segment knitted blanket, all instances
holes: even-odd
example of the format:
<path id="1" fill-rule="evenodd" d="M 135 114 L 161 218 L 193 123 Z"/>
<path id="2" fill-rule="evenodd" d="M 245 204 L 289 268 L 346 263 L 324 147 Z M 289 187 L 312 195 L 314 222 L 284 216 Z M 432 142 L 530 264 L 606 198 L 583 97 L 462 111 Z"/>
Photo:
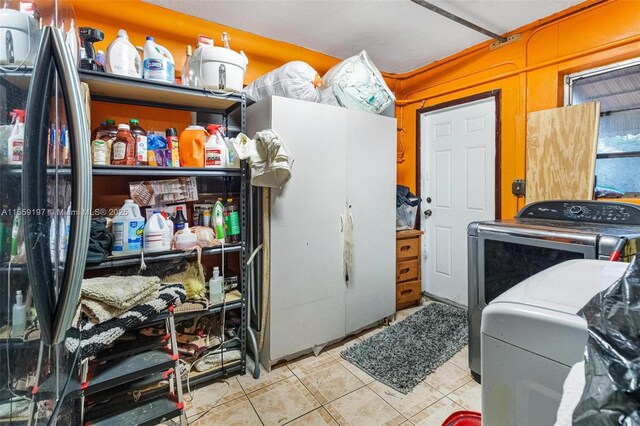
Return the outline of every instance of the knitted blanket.
<path id="1" fill-rule="evenodd" d="M 119 337 L 129 330 L 137 327 L 166 309 L 171 305 L 178 306 L 185 301 L 186 293 L 182 284 L 170 284 L 162 287 L 157 298 L 141 304 L 134 306 L 129 310 L 117 317 L 99 324 L 92 323 L 86 317 L 82 318 L 79 332 L 81 339 L 77 338 L 78 330 L 72 328 L 65 341 L 66 348 L 71 352 L 75 352 L 80 344 L 82 359 L 90 357 L 107 348 Z"/>
<path id="2" fill-rule="evenodd" d="M 81 310 L 93 323 L 101 323 L 120 316 L 134 306 L 157 298 L 161 280 L 157 277 L 129 276 L 122 277 L 101 277 L 83 280 L 81 291 Z"/>

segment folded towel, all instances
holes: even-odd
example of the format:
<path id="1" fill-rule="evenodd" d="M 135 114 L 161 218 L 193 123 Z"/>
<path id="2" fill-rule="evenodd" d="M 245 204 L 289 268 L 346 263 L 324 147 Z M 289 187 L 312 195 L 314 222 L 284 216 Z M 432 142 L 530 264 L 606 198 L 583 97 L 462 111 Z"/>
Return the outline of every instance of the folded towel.
<path id="1" fill-rule="evenodd" d="M 81 359 L 88 358 L 109 347 L 113 342 L 127 331 L 138 327 L 146 321 L 155 316 L 172 305 L 178 306 L 185 301 L 185 290 L 182 284 L 173 284 L 163 286 L 158 297 L 146 303 L 135 306 L 120 316 L 100 324 L 94 324 L 86 319 L 82 320 L 80 327 L 80 338 L 78 338 L 78 329 L 71 328 L 65 341 L 65 346 L 71 352 L 75 352 L 81 345 Z"/>
<path id="2" fill-rule="evenodd" d="M 157 288 L 151 287 L 144 292 L 134 296 L 131 300 L 132 305 L 125 307 L 114 307 L 94 299 L 81 299 L 81 311 L 87 316 L 91 322 L 98 324 L 119 316 L 128 311 L 133 306 L 145 303 L 151 300 L 158 298 L 159 292 Z"/>
<path id="3" fill-rule="evenodd" d="M 161 285 L 161 281 L 159 277 L 129 276 L 112 276 L 108 277 L 100 277 L 82 280 L 81 298 L 86 299 L 92 299 L 113 307 L 120 309 L 127 309 L 139 303 L 141 293 L 148 295 L 150 291 L 157 291 Z"/>

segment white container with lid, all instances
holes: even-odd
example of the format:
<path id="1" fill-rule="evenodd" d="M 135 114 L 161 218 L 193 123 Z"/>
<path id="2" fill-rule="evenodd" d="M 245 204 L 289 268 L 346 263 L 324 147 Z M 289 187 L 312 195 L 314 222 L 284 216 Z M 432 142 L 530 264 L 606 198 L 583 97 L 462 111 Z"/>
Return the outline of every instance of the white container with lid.
<path id="1" fill-rule="evenodd" d="M 202 45 L 196 49 L 193 55 L 191 63 L 193 73 L 198 77 L 198 86 L 201 87 L 216 90 L 222 90 L 236 92 L 242 92 L 244 76 L 248 63 L 248 59 L 242 50 L 239 53 L 227 48 L 206 45 Z"/>

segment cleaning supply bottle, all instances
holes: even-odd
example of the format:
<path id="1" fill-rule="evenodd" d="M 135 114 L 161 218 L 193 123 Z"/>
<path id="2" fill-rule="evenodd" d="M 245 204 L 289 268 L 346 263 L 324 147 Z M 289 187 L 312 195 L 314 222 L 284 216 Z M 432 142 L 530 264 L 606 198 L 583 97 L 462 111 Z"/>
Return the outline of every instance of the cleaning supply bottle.
<path id="1" fill-rule="evenodd" d="M 172 250 L 172 245 L 174 233 L 174 224 L 170 217 L 167 213 L 163 211 L 162 214 L 165 220 L 166 225 L 165 230 L 164 236 L 163 243 L 164 250 Z"/>
<path id="2" fill-rule="evenodd" d="M 171 150 L 172 167 L 180 167 L 179 142 L 177 134 L 177 130 L 174 128 L 167 128 L 165 132 L 166 136 L 167 144 L 167 148 Z"/>
<path id="3" fill-rule="evenodd" d="M 24 333 L 26 329 L 26 308 L 23 301 L 23 296 L 21 290 L 17 290 L 16 295 L 16 302 L 13 306 L 12 313 L 12 318 L 11 337 L 16 338 L 23 337 Z"/>
<path id="4" fill-rule="evenodd" d="M 11 234 L 11 257 L 18 256 L 19 249 L 24 237 L 22 230 L 21 215 L 16 214 L 13 219 Z"/>
<path id="5" fill-rule="evenodd" d="M 233 203 L 233 199 L 228 198 L 224 208 L 225 226 L 227 239 L 225 240 L 229 243 L 240 243 L 240 229 L 238 207 Z"/>
<path id="6" fill-rule="evenodd" d="M 174 83 L 175 74 L 174 65 L 174 60 L 172 55 L 167 49 L 160 45 L 155 43 L 155 39 L 151 36 L 147 36 L 144 49 L 143 78 L 148 80 L 172 83 Z"/>
<path id="7" fill-rule="evenodd" d="M 114 243 L 112 252 L 113 256 L 137 254 L 141 252 L 145 222 L 144 218 L 141 214 L 139 207 L 132 199 L 127 199 L 117 215 L 113 219 L 112 229 L 114 236 Z"/>
<path id="8" fill-rule="evenodd" d="M 95 61 L 99 64 L 104 68 L 106 67 L 106 59 L 105 54 L 103 50 L 97 50 L 97 55 L 96 53 Z"/>
<path id="9" fill-rule="evenodd" d="M 239 169 L 240 167 L 240 159 L 230 138 L 224 136 L 223 140 L 227 148 L 228 157 L 227 166 L 228 168 L 232 168 Z"/>
<path id="10" fill-rule="evenodd" d="M 224 207 L 222 203 L 222 198 L 218 198 L 213 208 L 213 212 L 212 225 L 216 238 L 220 240 L 224 240 L 226 236 L 225 232 L 224 211 Z"/>
<path id="11" fill-rule="evenodd" d="M 118 75 L 133 77 L 142 77 L 142 62 L 135 46 L 130 43 L 126 30 L 120 29 L 115 40 L 108 47 L 106 55 L 106 66 L 107 72 Z"/>
<path id="12" fill-rule="evenodd" d="M 226 168 L 228 158 L 227 147 L 220 133 L 221 125 L 211 124 L 206 128 L 210 135 L 205 145 L 205 168 Z"/>
<path id="13" fill-rule="evenodd" d="M 24 131 L 25 111 L 16 109 L 9 114 L 15 119 L 15 123 L 11 133 L 8 139 L 8 164 L 22 164 L 23 159 L 24 139 Z"/>
<path id="14" fill-rule="evenodd" d="M 145 253 L 164 251 L 166 248 L 167 224 L 163 216 L 159 211 L 154 211 L 152 215 L 147 222 L 144 228 L 144 234 L 143 244 Z"/>
<path id="15" fill-rule="evenodd" d="M 144 166 L 148 165 L 147 142 L 147 131 L 139 125 L 139 120 L 132 118 L 130 121 L 130 131 L 135 141 L 136 145 L 136 165 L 140 166 Z"/>
<path id="16" fill-rule="evenodd" d="M 181 132 L 179 139 L 179 158 L 181 167 L 204 167 L 204 147 L 208 139 L 209 135 L 203 127 L 195 125 L 191 125 Z"/>
<path id="17" fill-rule="evenodd" d="M 220 275 L 219 267 L 215 266 L 213 270 L 213 275 L 209 282 L 209 295 L 210 303 L 215 305 L 218 304 L 222 304 L 224 300 L 223 285 L 224 279 Z"/>
<path id="18" fill-rule="evenodd" d="M 118 133 L 112 145 L 111 158 L 111 165 L 135 166 L 136 157 L 135 155 L 136 145 L 135 140 L 131 134 L 129 125 L 125 124 L 120 124 L 118 127 Z"/>

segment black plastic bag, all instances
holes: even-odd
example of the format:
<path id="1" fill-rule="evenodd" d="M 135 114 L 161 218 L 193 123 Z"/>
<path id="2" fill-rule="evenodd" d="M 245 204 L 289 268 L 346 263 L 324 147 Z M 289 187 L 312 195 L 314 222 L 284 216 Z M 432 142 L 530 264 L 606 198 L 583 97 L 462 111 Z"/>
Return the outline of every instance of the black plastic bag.
<path id="1" fill-rule="evenodd" d="M 588 323 L 588 338 L 585 355 L 585 368 L 586 382 L 581 399 L 573 412 L 573 425 L 640 425 L 640 258 L 636 256 L 623 276 L 607 289 L 593 297 L 579 313 Z"/>
<path id="2" fill-rule="evenodd" d="M 92 219 L 88 252 L 86 263 L 92 265 L 100 264 L 103 261 L 111 254 L 114 242 L 114 237 L 112 233 L 108 231 L 106 219 L 102 217 L 96 219 Z"/>

